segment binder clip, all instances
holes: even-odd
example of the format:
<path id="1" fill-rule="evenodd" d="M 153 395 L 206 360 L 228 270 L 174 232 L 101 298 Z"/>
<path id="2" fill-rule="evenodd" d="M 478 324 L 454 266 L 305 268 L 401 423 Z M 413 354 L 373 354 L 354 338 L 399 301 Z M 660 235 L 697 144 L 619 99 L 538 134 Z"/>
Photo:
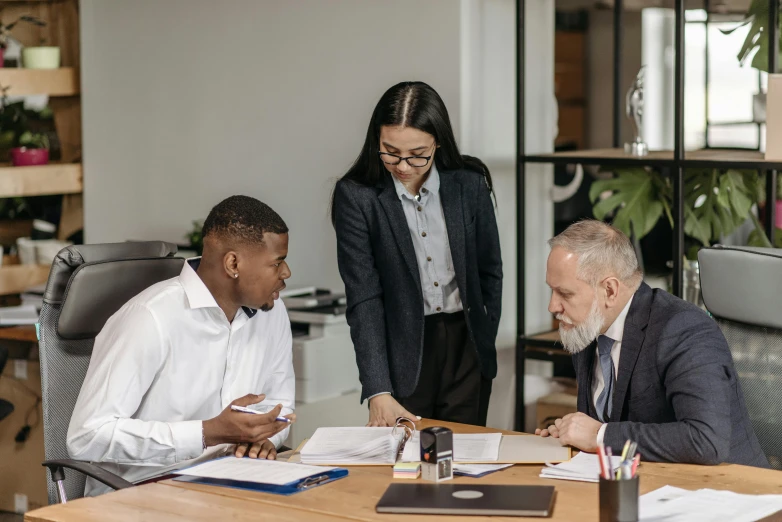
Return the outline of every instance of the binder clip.
<path id="1" fill-rule="evenodd" d="M 420 435 L 421 474 L 424 480 L 435 482 L 440 482 L 453 479 L 453 433 L 450 429 L 442 427 L 432 427 L 421 430 Z"/>

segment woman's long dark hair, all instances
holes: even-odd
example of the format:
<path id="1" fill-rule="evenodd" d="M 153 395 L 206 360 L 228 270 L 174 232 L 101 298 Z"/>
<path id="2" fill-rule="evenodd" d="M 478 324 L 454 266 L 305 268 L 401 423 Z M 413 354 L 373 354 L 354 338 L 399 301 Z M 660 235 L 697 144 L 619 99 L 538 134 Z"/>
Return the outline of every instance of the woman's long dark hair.
<path id="1" fill-rule="evenodd" d="M 374 109 L 362 150 L 352 166 L 342 178 L 367 186 L 375 186 L 389 175 L 378 156 L 380 131 L 382 126 L 401 126 L 415 128 L 433 136 L 438 146 L 435 155 L 435 161 L 438 171 L 465 169 L 472 170 L 484 176 L 489 189 L 493 190 L 491 175 L 485 164 L 477 158 L 461 154 L 457 146 L 446 107 L 442 100 L 435 90 L 424 82 L 402 82 L 392 87 L 385 92 Z M 331 217 L 335 219 L 332 194 Z"/>

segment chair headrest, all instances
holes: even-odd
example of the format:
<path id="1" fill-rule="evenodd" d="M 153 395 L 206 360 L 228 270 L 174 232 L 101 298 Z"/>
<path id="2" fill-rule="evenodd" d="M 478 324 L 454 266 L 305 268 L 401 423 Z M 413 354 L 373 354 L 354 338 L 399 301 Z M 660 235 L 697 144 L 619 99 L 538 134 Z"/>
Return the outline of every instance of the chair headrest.
<path id="1" fill-rule="evenodd" d="M 147 241 L 143 242 L 133 242 L 98 244 L 76 245 L 65 248 L 58 253 L 53 262 L 43 297 L 44 302 L 57 305 L 61 303 L 71 276 L 80 265 L 87 263 L 93 263 L 110 260 L 140 258 L 162 258 L 176 255 L 177 249 L 176 245 L 161 241 Z"/>
<path id="2" fill-rule="evenodd" d="M 717 245 L 715 247 L 701 249 L 698 254 L 701 286 L 704 303 L 709 311 L 717 317 L 753 325 L 782 329 L 782 314 L 779 304 L 782 293 L 782 250 L 769 248 L 737 247 Z"/>
<path id="3" fill-rule="evenodd" d="M 185 260 L 181 258 L 169 257 L 111 260 L 83 264 L 76 268 L 66 288 L 57 326 L 57 332 L 60 337 L 69 340 L 90 339 L 97 335 L 111 316 L 132 298 L 156 283 L 172 278 L 180 274 Z"/>

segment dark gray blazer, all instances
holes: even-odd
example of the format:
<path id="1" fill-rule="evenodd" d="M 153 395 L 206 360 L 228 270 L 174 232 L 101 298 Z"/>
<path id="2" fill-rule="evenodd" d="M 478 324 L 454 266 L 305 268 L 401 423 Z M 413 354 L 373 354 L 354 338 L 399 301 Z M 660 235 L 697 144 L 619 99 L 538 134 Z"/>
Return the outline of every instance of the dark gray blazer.
<path id="1" fill-rule="evenodd" d="M 335 227 L 338 246 L 338 263 L 347 298 L 347 320 L 350 326 L 362 387 L 361 401 L 378 393 L 388 391 L 399 397 L 409 396 L 415 390 L 421 365 L 424 334 L 424 301 L 415 253 L 404 211 L 389 174 L 378 186 L 367 187 L 345 179 L 337 183 L 334 200 Z M 495 343 L 501 310 L 502 270 L 498 231 L 490 192 L 482 175 L 471 171 L 440 171 L 440 196 L 459 290 L 469 331 L 478 353 L 482 375 L 490 380 L 495 377 L 497 368 Z"/>
<path id="2" fill-rule="evenodd" d="M 625 322 L 611 416 L 604 435 L 604 443 L 619 451 L 627 439 L 638 441 L 642 460 L 664 462 L 704 464 L 732 463 L 763 467 L 769 467 L 751 424 L 728 345 L 717 324 L 699 308 L 664 291 L 653 290 L 643 282 L 635 295 Z M 591 392 L 594 369 L 595 343 L 573 357 L 578 381 L 578 410 L 597 419 Z"/>

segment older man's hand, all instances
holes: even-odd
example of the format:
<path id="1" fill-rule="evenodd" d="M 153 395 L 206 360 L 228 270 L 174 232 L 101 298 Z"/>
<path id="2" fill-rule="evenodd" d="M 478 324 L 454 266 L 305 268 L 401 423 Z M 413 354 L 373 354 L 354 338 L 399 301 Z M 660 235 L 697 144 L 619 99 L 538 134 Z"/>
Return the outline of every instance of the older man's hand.
<path id="1" fill-rule="evenodd" d="M 536 435 L 545 436 L 551 436 L 559 439 L 560 444 L 572 446 L 580 450 L 593 453 L 597 451 L 597 435 L 602 424 L 583 413 L 573 413 L 555 421 L 554 425 L 542 430 L 536 429 Z"/>

